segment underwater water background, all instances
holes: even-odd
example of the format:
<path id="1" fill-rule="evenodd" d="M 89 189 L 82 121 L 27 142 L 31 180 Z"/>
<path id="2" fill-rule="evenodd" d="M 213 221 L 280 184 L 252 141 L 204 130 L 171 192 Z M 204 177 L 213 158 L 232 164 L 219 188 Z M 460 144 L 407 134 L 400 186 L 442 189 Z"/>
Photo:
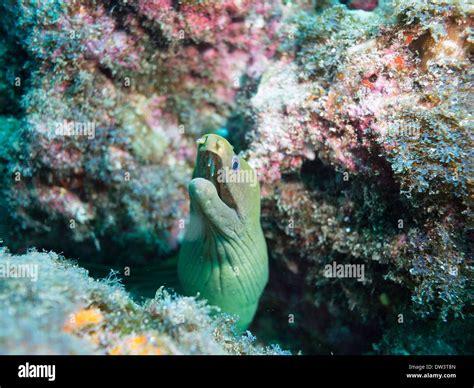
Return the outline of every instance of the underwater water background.
<path id="1" fill-rule="evenodd" d="M 435 354 L 472 354 L 474 347 L 472 238 L 473 129 L 472 124 L 472 38 L 469 34 L 470 11 L 466 2 L 454 0 L 339 0 L 109 1 L 17 0 L 0 4 L 0 193 L 0 298 L 0 353 L 105 354 L 285 354 Z M 220 135 L 231 143 L 239 164 L 247 161 L 258 178 L 260 189 L 260 222 L 268 251 L 269 275 L 248 334 L 233 330 L 233 319 L 185 293 L 178 279 L 177 261 L 190 221 L 190 187 L 200 146 L 195 142 L 206 134 Z M 238 209 L 249 204 L 208 177 L 222 201 Z M 6 271 L 12 263 L 40 269 L 37 283 Z M 258 244 L 249 251 L 258 253 Z"/>

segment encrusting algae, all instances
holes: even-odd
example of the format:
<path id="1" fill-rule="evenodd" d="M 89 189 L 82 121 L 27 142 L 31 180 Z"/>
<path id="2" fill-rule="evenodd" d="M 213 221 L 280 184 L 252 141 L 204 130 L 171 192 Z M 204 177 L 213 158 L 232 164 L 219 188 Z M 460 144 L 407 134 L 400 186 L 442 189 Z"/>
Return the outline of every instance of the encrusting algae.
<path id="1" fill-rule="evenodd" d="M 0 88 L 0 239 L 0 264 L 22 263 L 33 267 L 22 278 L 0 270 L 0 348 L 6 354 L 289 354 L 278 346 L 264 347 L 257 340 L 310 354 L 468 354 L 474 349 L 472 294 L 474 275 L 472 264 L 472 50 L 472 5 L 463 0 L 232 0 L 196 2 L 24 0 L 0 3 Z M 325 276 L 325 267 L 361 268 L 361 277 Z M 226 154 L 201 158 L 206 151 L 205 139 L 219 139 Z M 247 173 L 234 174 L 234 166 Z"/>

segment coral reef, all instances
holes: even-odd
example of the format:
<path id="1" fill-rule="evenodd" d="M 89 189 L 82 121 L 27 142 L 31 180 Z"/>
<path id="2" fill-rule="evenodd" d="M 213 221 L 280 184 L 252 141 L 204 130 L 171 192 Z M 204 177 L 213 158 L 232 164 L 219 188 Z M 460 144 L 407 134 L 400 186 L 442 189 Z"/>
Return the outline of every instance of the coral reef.
<path id="1" fill-rule="evenodd" d="M 194 142 L 198 135 L 224 127 L 235 104 L 235 94 L 250 80 L 258 78 L 276 49 L 276 33 L 279 17 L 278 3 L 259 1 L 153 2 L 97 1 L 66 2 L 58 0 L 43 2 L 37 7 L 35 1 L 13 1 L 2 4 L 2 25 L 9 39 L 19 42 L 28 59 L 31 77 L 24 81 L 21 99 L 23 108 L 21 146 L 4 164 L 8 166 L 8 173 L 3 185 L 6 213 L 13 216 L 8 225 L 15 225 L 14 233 L 2 236 L 11 249 L 22 250 L 34 246 L 63 251 L 79 257 L 94 257 L 95 261 L 105 260 L 145 262 L 177 249 L 188 212 L 186 189 L 195 157 Z"/>
<path id="2" fill-rule="evenodd" d="M 395 3 L 392 18 L 386 5 L 372 12 L 352 11 L 341 5 L 331 7 L 317 13 L 310 11 L 297 12 L 289 18 L 284 33 L 289 37 L 280 49 L 279 58 L 263 75 L 257 90 L 246 106 L 250 124 L 246 155 L 259 173 L 263 191 L 263 221 L 273 265 L 299 279 L 292 281 L 277 279 L 288 284 L 296 283 L 305 290 L 292 306 L 285 301 L 279 320 L 283 328 L 288 326 L 288 315 L 298 315 L 300 326 L 293 331 L 310 332 L 323 349 L 361 352 L 356 343 L 352 349 L 340 348 L 340 336 L 331 340 L 332 321 L 351 328 L 352 336 L 366 335 L 367 327 L 377 328 L 368 335 L 374 342 L 385 331 L 397 326 L 397 318 L 408 307 L 418 314 L 412 319 L 437 318 L 445 328 L 455 319 L 463 319 L 466 326 L 472 324 L 472 307 L 469 303 L 473 282 L 469 195 L 472 191 L 472 92 L 471 42 L 468 35 L 468 15 L 461 3 L 403 2 Z M 365 265 L 364 280 L 326 278 L 323 273 L 325 265 L 335 263 Z M 305 314 L 313 308 L 319 321 L 317 329 L 314 325 L 315 316 L 303 322 Z M 269 284 L 277 300 L 281 284 Z"/>
<path id="3" fill-rule="evenodd" d="M 54 253 L 41 253 L 33 251 L 21 256 L 12 255 L 4 248 L 0 249 L 0 269 L 3 278 L 0 284 L 0 352 L 4 354 L 125 354 L 160 355 L 173 354 L 242 354 L 289 355 L 276 345 L 265 347 L 256 343 L 256 338 L 248 332 L 241 336 L 234 335 L 234 317 L 227 315 L 218 314 L 215 308 L 192 297 L 181 297 L 160 288 L 154 298 L 141 302 L 133 301 L 113 272 L 109 277 L 98 281 L 89 277 L 86 270 Z"/>
<path id="4" fill-rule="evenodd" d="M 472 345 L 474 340 L 472 331 L 465 332 L 466 326 L 465 322 L 459 320 L 452 322 L 448 325 L 438 322 L 421 322 L 417 321 L 413 324 L 409 325 L 399 325 L 391 330 L 383 334 L 382 338 L 378 343 L 374 344 L 373 354 L 414 355 L 421 355 L 425 354 L 438 355 L 472 354 Z"/>
<path id="5" fill-rule="evenodd" d="M 218 132 L 227 136 L 258 174 L 261 186 L 262 222 L 270 259 L 270 279 L 250 330 L 266 343 L 276 341 L 285 348 L 320 354 L 469 354 L 474 349 L 472 332 L 473 316 L 472 215 L 473 167 L 471 6 L 462 0 L 423 0 L 169 1 L 52 1 L 12 0 L 0 4 L 0 62 L 7 71 L 0 75 L 0 194 L 0 237 L 13 253 L 0 250 L 0 265 L 10 261 L 36 266 L 41 274 L 35 283 L 29 279 L 3 279 L 0 283 L 0 349 L 5 353 L 106 354 L 287 354 L 279 348 L 258 346 L 250 332 L 240 338 L 233 333 L 233 319 L 198 300 L 162 289 L 147 302 L 135 300 L 113 276 L 97 282 L 84 269 L 56 254 L 33 251 L 31 247 L 57 251 L 91 265 L 118 266 L 142 264 L 141 285 L 156 289 L 159 278 L 160 265 L 179 248 L 189 211 L 187 189 L 196 156 L 194 141 L 204 133 Z M 347 276 L 327 276 L 326 268 L 340 266 L 360 271 Z"/>
<path id="6" fill-rule="evenodd" d="M 341 3 L 343 3 L 347 4 L 348 8 L 351 9 L 356 10 L 373 11 L 378 5 L 378 0 L 351 0 L 349 1 L 341 1 Z"/>

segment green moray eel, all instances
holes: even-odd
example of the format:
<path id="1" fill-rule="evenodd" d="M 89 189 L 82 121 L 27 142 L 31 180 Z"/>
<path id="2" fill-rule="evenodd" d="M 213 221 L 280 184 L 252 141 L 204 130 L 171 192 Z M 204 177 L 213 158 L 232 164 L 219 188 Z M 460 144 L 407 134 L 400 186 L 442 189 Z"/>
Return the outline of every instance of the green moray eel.
<path id="1" fill-rule="evenodd" d="M 259 299 L 268 280 L 268 260 L 266 243 L 260 224 L 260 190 L 256 174 L 245 160 L 235 155 L 232 145 L 224 138 L 214 134 L 207 134 L 198 140 L 198 153 L 192 180 L 189 185 L 190 207 L 190 220 L 179 255 L 178 264 L 178 277 L 183 292 L 188 295 L 198 294 L 212 305 L 220 307 L 223 312 L 237 315 L 239 319 L 236 324 L 238 329 L 245 330 L 251 322 L 255 314 Z"/>

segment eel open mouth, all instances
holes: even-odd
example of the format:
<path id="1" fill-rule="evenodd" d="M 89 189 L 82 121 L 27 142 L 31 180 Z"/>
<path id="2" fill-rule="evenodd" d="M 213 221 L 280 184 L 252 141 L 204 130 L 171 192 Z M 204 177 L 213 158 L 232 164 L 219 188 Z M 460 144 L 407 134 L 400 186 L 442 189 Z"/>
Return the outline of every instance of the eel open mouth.
<path id="1" fill-rule="evenodd" d="M 226 176 L 222 174 L 223 168 L 223 164 L 221 156 L 216 152 L 209 150 L 205 150 L 199 152 L 195 173 L 193 178 L 202 178 L 211 182 L 216 188 L 219 198 L 228 206 L 237 211 L 238 207 L 236 202 L 228 186 L 228 182 L 221 178 Z"/>

